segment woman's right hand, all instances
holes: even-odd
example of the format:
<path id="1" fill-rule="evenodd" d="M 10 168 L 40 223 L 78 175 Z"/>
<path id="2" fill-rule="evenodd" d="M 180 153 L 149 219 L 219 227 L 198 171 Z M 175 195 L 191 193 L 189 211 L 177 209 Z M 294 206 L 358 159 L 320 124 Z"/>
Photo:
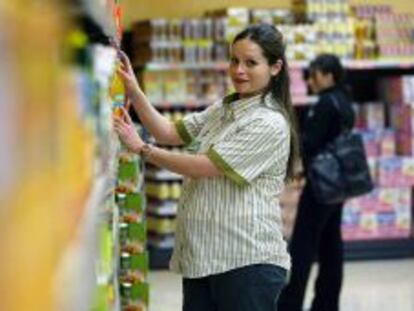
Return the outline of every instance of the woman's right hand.
<path id="1" fill-rule="evenodd" d="M 141 89 L 137 80 L 130 61 L 127 55 L 122 51 L 118 49 L 118 56 L 120 60 L 121 64 L 117 69 L 117 73 L 123 82 L 126 94 L 129 99 L 135 102 L 140 99 L 138 98 L 143 95 L 142 89 Z"/>

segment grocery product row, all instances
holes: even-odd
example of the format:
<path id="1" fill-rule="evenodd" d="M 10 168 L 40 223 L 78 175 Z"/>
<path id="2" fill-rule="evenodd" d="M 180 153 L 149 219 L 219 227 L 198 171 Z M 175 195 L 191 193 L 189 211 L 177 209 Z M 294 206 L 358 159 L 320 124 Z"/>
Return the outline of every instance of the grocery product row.
<path id="1" fill-rule="evenodd" d="M 205 12 L 205 17 L 196 19 L 156 19 L 138 22 L 133 25 L 133 52 L 135 65 L 144 65 L 148 63 L 185 63 L 189 64 L 219 62 L 225 62 L 228 57 L 228 44 L 236 34 L 249 24 L 263 22 L 277 25 L 284 35 L 287 46 L 287 58 L 291 60 L 310 60 L 320 53 L 334 53 L 346 59 L 370 59 L 396 57 L 409 57 L 413 56 L 414 46 L 412 40 L 413 16 L 407 13 L 395 12 L 391 5 L 350 5 L 349 1 L 343 0 L 330 3 L 321 0 L 309 2 L 305 1 L 293 1 L 292 9 L 252 9 L 237 7 Z"/>
<path id="2" fill-rule="evenodd" d="M 7 81 L 8 97 L 6 109 L 0 114 L 1 124 L 6 124 L 7 140 L 0 139 L 1 150 L 10 161 L 4 162 L 8 168 L 1 190 L 7 189 L 7 196 L 2 197 L 1 235 L 0 242 L 4 256 L 0 271 L 1 310 L 25 310 L 29 301 L 31 310 L 148 310 L 149 290 L 147 279 L 149 263 L 146 247 L 146 232 L 145 197 L 143 187 L 143 163 L 139 157 L 124 150 L 113 130 L 112 116 L 119 113 L 124 100 L 124 91 L 116 72 L 118 65 L 116 49 L 108 44 L 121 41 L 122 28 L 120 24 L 121 8 L 118 1 L 84 1 L 58 3 L 46 0 L 42 4 L 19 1 L 0 5 L 0 20 L 3 27 L 0 49 L 9 69 L 0 72 L 0 81 Z M 6 27 L 3 22 L 11 24 L 17 27 Z"/>

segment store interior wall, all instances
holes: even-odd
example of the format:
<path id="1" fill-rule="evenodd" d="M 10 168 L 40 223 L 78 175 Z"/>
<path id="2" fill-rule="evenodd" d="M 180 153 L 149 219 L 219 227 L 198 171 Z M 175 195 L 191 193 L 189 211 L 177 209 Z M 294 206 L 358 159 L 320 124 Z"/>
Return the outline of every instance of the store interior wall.
<path id="1" fill-rule="evenodd" d="M 280 0 L 278 1 L 272 0 L 187 0 L 169 1 L 171 0 L 162 0 L 154 2 L 154 0 L 122 0 L 124 11 L 124 24 L 128 29 L 133 21 L 161 17 L 169 18 L 180 17 L 196 17 L 201 15 L 208 10 L 230 7 L 269 8 L 288 8 L 291 4 L 292 0 Z M 398 12 L 409 12 L 414 13 L 414 0 L 392 0 L 392 4 L 390 0 L 351 0 L 351 4 L 391 4 Z"/>

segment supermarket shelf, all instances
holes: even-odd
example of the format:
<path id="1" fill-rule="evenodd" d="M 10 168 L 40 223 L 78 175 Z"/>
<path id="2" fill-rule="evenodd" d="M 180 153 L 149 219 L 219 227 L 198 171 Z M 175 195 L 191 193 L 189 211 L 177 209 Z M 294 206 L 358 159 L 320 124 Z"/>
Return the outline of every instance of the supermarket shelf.
<path id="1" fill-rule="evenodd" d="M 88 310 L 92 304 L 93 290 L 96 285 L 96 274 L 95 267 L 96 259 L 99 255 L 98 244 L 98 229 L 101 218 L 100 215 L 100 207 L 103 200 L 110 192 L 113 186 L 113 180 L 111 176 L 103 176 L 96 179 L 85 209 L 85 211 L 79 227 L 78 238 L 66 251 L 58 269 L 57 288 L 63 287 L 67 289 L 57 300 L 58 309 L 63 311 L 80 310 Z"/>
<path id="2" fill-rule="evenodd" d="M 364 70 L 387 69 L 414 69 L 414 58 L 410 59 L 411 58 L 405 58 L 401 59 L 388 59 L 366 60 L 343 60 L 343 66 L 349 70 Z M 305 69 L 309 66 L 310 62 L 308 61 L 290 61 L 289 64 L 290 68 L 299 69 Z"/>
<path id="3" fill-rule="evenodd" d="M 414 69 L 414 59 L 406 58 L 404 59 L 389 59 L 367 60 L 344 60 L 343 63 L 346 68 L 350 70 L 364 70 L 387 69 Z M 149 63 L 145 65 L 135 65 L 135 69 L 143 69 L 151 71 L 181 70 L 201 70 L 205 69 L 216 70 L 226 70 L 228 67 L 228 63 L 224 62 L 210 62 L 208 63 Z M 289 61 L 289 67 L 293 69 L 304 69 L 308 67 L 310 61 Z"/>
<path id="4" fill-rule="evenodd" d="M 148 63 L 144 65 L 140 64 L 134 64 L 134 68 L 139 69 L 143 69 L 151 71 L 179 70 L 227 70 L 228 66 L 228 62 L 209 62 L 207 63 Z"/>
<path id="5" fill-rule="evenodd" d="M 154 241 L 149 238 L 147 243 L 149 248 L 150 247 L 151 247 L 158 250 L 160 249 L 163 250 L 169 250 L 173 249 L 174 245 L 174 238 L 168 237 L 166 237 L 162 240 L 154 240 Z"/>
<path id="6" fill-rule="evenodd" d="M 366 60 L 343 60 L 343 66 L 349 70 L 364 70 L 387 69 L 414 69 L 414 58 L 410 59 L 411 58 L 405 58 L 401 59 L 388 59 Z M 289 61 L 289 67 L 295 69 L 305 69 L 309 66 L 310 62 L 308 61 Z"/>
<path id="7" fill-rule="evenodd" d="M 153 247 L 159 249 L 171 249 L 174 247 L 175 239 L 175 235 L 173 234 L 163 234 L 151 232 L 150 231 L 148 237 L 148 241 L 147 243 L 149 247 Z"/>
<path id="8" fill-rule="evenodd" d="M 199 100 L 191 100 L 193 101 L 177 102 L 171 102 L 167 101 L 157 102 L 152 102 L 152 105 L 158 109 L 164 109 L 168 110 L 177 109 L 189 109 L 194 110 L 199 109 L 203 109 L 207 107 L 213 103 L 213 102 L 209 101 Z"/>
<path id="9" fill-rule="evenodd" d="M 414 69 L 414 59 L 403 59 L 397 60 L 399 59 L 391 60 L 393 59 L 388 60 L 384 59 L 385 60 L 353 60 L 345 61 L 344 64 L 346 68 L 356 70 L 361 69 L 365 70 L 374 69 Z"/>
<path id="10" fill-rule="evenodd" d="M 406 239 L 397 239 L 377 240 L 355 241 L 350 241 L 345 243 L 345 260 L 374 260 L 383 259 L 406 258 L 414 258 L 414 239 L 404 238 Z"/>
<path id="11" fill-rule="evenodd" d="M 168 217 L 172 217 L 176 215 L 177 211 L 177 204 L 178 204 L 176 200 L 173 200 L 169 201 L 152 201 L 148 202 L 147 207 L 147 208 L 149 215 L 161 216 Z"/>
<path id="12" fill-rule="evenodd" d="M 153 207 L 148 207 L 148 216 L 167 217 L 173 217 L 176 215 L 177 209 L 177 208 L 173 206 L 159 207 L 155 207 L 151 206 Z"/>
<path id="13" fill-rule="evenodd" d="M 317 96 L 308 96 L 304 95 L 306 96 L 293 96 L 292 98 L 292 102 L 293 106 L 305 106 L 314 104 L 317 102 L 318 98 Z"/>
<path id="14" fill-rule="evenodd" d="M 162 102 L 152 102 L 153 106 L 161 110 L 188 109 L 194 110 L 199 109 L 204 109 L 213 104 L 213 102 L 209 101 L 197 101 L 193 101 L 181 102 L 170 102 L 166 101 Z M 305 95 L 303 96 L 293 96 L 292 101 L 293 105 L 298 106 L 303 106 L 316 103 L 318 96 L 309 96 Z"/>
<path id="15" fill-rule="evenodd" d="M 181 181 L 183 180 L 183 176 L 167 170 L 163 169 L 163 170 L 158 169 L 152 170 L 154 169 L 147 169 L 145 175 L 146 178 L 149 179 L 156 181 Z"/>

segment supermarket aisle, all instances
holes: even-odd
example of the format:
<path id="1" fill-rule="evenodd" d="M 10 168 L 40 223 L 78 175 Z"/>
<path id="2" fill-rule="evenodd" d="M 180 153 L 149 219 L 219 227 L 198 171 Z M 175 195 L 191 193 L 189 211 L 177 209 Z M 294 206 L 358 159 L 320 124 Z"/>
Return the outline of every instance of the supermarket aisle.
<path id="1" fill-rule="evenodd" d="M 414 269 L 414 260 L 398 260 L 394 261 L 354 262 L 345 264 L 345 285 L 342 296 L 342 311 L 414 311 L 414 280 L 412 276 Z M 163 271 L 163 272 L 150 272 L 151 294 L 151 302 L 150 311 L 181 311 L 181 282 L 180 277 L 172 273 Z M 307 300 L 308 304 L 311 298 L 308 294 Z"/>

